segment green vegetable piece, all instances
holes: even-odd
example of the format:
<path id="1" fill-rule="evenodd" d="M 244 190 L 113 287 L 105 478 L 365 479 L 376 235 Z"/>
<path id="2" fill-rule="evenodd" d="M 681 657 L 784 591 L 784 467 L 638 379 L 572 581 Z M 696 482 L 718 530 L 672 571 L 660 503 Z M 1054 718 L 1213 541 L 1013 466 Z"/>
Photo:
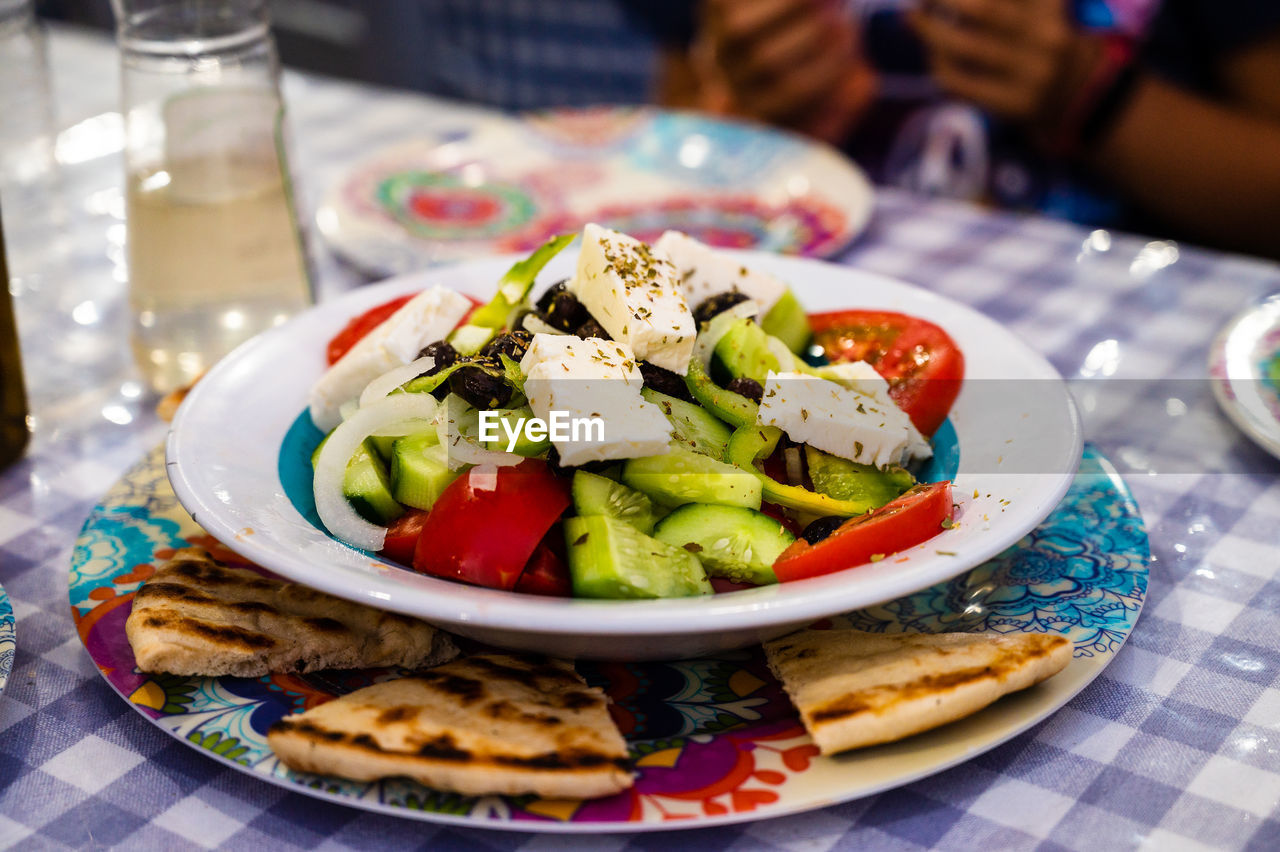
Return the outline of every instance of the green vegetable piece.
<path id="1" fill-rule="evenodd" d="M 915 478 L 904 468 L 896 466 L 882 470 L 872 465 L 859 464 L 849 460 L 820 451 L 810 446 L 805 446 L 809 475 L 815 490 L 841 500 L 874 503 L 877 508 L 891 501 L 916 484 Z"/>
<path id="2" fill-rule="evenodd" d="M 477 354 L 484 345 L 497 334 L 498 328 L 478 325 L 469 322 L 458 327 L 448 336 L 448 341 L 460 356 L 469 357 Z"/>
<path id="3" fill-rule="evenodd" d="M 739 427 L 731 437 L 726 459 L 732 464 L 755 474 L 762 486 L 764 499 L 774 504 L 821 516 L 851 517 L 866 513 L 877 506 L 868 501 L 842 500 L 798 486 L 780 483 L 765 474 L 755 466 L 756 460 L 770 455 L 776 447 L 782 433 L 777 427 L 752 425 Z"/>
<path id="4" fill-rule="evenodd" d="M 367 520 L 375 524 L 386 525 L 404 513 L 404 508 L 393 496 L 389 474 L 372 441 L 367 438 L 357 449 L 348 462 L 343 481 L 343 493 L 356 511 Z M 321 450 L 328 439 L 327 435 L 314 450 L 311 459 L 313 467 L 317 464 Z"/>
<path id="5" fill-rule="evenodd" d="M 767 333 L 782 340 L 793 353 L 802 354 L 812 339 L 812 331 L 804 308 L 789 287 L 780 299 L 765 315 L 761 320 L 761 327 Z"/>
<path id="6" fill-rule="evenodd" d="M 623 469 L 622 482 L 648 495 L 657 504 L 672 507 L 688 503 L 709 503 L 743 506 L 754 509 L 760 508 L 762 488 L 758 478 L 750 472 L 694 452 L 674 442 L 667 454 L 627 460 Z"/>
<path id="7" fill-rule="evenodd" d="M 430 509 L 444 490 L 461 472 L 449 470 L 447 447 L 439 443 L 435 430 L 398 439 L 394 442 L 390 475 L 394 498 L 401 503 L 420 509 Z"/>
<path id="8" fill-rule="evenodd" d="M 575 598 L 642 599 L 681 597 L 711 594 L 713 590 L 701 562 L 689 551 L 669 545 L 642 533 L 628 523 L 601 515 L 566 518 L 564 526 L 568 565 Z"/>
<path id="9" fill-rule="evenodd" d="M 721 387 L 714 382 L 700 361 L 696 357 L 690 360 L 685 380 L 691 394 L 701 405 L 720 419 L 733 426 L 738 427 L 755 424 L 759 406 L 748 398 Z"/>
<path id="10" fill-rule="evenodd" d="M 550 260 L 558 254 L 575 239 L 576 234 L 563 234 L 550 239 L 526 258 L 515 263 L 498 283 L 497 293 L 489 303 L 477 309 L 470 317 L 469 325 L 495 329 L 503 328 L 512 310 L 523 302 L 532 288 L 536 277 Z"/>
<path id="11" fill-rule="evenodd" d="M 623 484 L 602 476 L 579 469 L 574 472 L 572 487 L 572 498 L 575 511 L 580 516 L 602 515 L 624 522 L 647 534 L 652 531 L 657 514 L 651 501 L 646 495 Z"/>
<path id="12" fill-rule="evenodd" d="M 687 504 L 676 509 L 658 524 L 653 534 L 655 538 L 694 553 L 711 575 L 738 582 L 762 585 L 778 582 L 771 565 L 796 537 L 775 519 L 758 511 L 734 506 Z"/>
<path id="13" fill-rule="evenodd" d="M 645 386 L 640 392 L 646 400 L 659 406 L 672 425 L 676 440 L 694 451 L 722 461 L 732 430 L 705 409 L 693 403 L 663 394 Z"/>
<path id="14" fill-rule="evenodd" d="M 511 434 L 516 433 L 515 447 L 509 451 L 524 457 L 536 457 L 548 451 L 552 443 L 548 437 L 536 441 L 531 440 L 524 428 L 525 423 L 536 415 L 528 405 L 516 408 L 495 410 L 498 420 L 496 427 L 497 437 L 494 441 L 484 441 L 480 442 L 485 449 L 507 452 L 511 442 Z M 477 415 L 477 436 L 479 433 L 479 415 Z"/>
<path id="15" fill-rule="evenodd" d="M 714 350 L 715 355 L 733 377 L 743 377 L 752 379 L 763 385 L 769 372 L 781 372 L 790 368 L 790 364 L 783 366 L 768 346 L 768 334 L 750 318 L 741 318 L 732 323 L 717 343 Z"/>

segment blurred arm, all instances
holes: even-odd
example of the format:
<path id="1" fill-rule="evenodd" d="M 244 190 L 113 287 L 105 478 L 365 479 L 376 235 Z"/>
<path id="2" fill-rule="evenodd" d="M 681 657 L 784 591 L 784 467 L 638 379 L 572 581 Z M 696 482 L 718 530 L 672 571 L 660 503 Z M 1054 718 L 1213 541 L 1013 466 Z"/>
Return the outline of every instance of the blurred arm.
<path id="1" fill-rule="evenodd" d="M 1219 70 L 1228 95 L 1221 101 L 1211 100 L 1144 73 L 1110 125 L 1090 149 L 1075 156 L 1146 210 L 1198 238 L 1234 248 L 1280 256 L 1280 85 L 1280 33 L 1229 56 Z M 1063 0 L 934 0 L 911 19 L 929 51 L 932 71 L 940 86 L 952 94 L 973 101 L 995 114 L 1023 125 L 1034 141 L 1054 140 L 1073 101 L 1103 54 L 1100 40 L 1071 26 Z"/>

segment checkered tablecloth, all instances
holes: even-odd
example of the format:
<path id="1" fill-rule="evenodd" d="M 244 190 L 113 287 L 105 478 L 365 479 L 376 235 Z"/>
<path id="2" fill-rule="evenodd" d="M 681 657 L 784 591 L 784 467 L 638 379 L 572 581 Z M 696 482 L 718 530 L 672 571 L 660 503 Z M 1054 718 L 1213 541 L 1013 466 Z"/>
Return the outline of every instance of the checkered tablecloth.
<path id="1" fill-rule="evenodd" d="M 1215 330 L 1252 297 L 1280 289 L 1280 268 L 1270 263 L 884 192 L 870 229 L 839 261 L 900 277 L 972 305 L 1010 327 L 1044 354 L 1073 382 L 1091 439 L 1122 469 L 1142 508 L 1154 553 L 1147 606 L 1127 645 L 1100 678 L 1045 723 L 971 762 L 891 792 L 793 817 L 670 834 L 558 837 L 440 827 L 333 806 L 277 788 L 216 763 L 148 724 L 102 682 L 75 634 L 67 602 L 67 570 L 74 538 L 97 498 L 164 433 L 129 370 L 122 334 L 120 150 L 113 53 L 103 42 L 61 31 L 52 40 L 63 180 L 68 239 L 44 271 L 68 291 L 88 293 L 96 308 L 75 314 L 78 330 L 57 310 L 26 311 L 24 328 L 39 430 L 29 456 L 0 475 L 0 575 L 17 615 L 18 650 L 12 675 L 0 701 L 0 847 L 256 848 L 689 848 L 693 849 L 962 848 L 1280 848 L 1280 463 L 1255 448 L 1218 414 L 1204 384 L 1205 353 Z M 287 83 L 299 169 L 308 198 L 315 199 L 337 172 L 375 144 L 465 124 L 472 112 L 453 104 L 291 76 Z M 94 379 L 53 389 L 38 384 L 47 348 L 87 327 L 106 343 L 82 372 Z M 352 285 L 357 278 L 316 249 L 324 294 Z"/>

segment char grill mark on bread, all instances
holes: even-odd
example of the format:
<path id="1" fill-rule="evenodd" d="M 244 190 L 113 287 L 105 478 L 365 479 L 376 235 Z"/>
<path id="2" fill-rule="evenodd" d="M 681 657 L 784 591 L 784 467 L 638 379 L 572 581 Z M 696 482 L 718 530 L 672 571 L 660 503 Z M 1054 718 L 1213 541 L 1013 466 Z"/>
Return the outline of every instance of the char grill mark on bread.
<path id="1" fill-rule="evenodd" d="M 183 549 L 161 567 L 134 595 L 132 610 L 125 629 L 141 671 L 185 675 L 254 677 L 277 672 L 307 672 L 325 669 L 395 666 L 414 668 L 445 660 L 455 652 L 445 635 L 418 620 L 356 604 L 288 582 L 264 577 L 250 570 L 225 566 L 200 549 Z"/>
<path id="2" fill-rule="evenodd" d="M 471 795 L 531 793 L 549 797 L 582 798 L 614 794 L 630 786 L 633 779 L 626 744 L 608 713 L 606 696 L 586 684 L 566 662 L 504 654 L 483 654 L 455 661 L 419 675 L 373 685 L 278 722 L 267 735 L 269 744 L 284 763 L 294 769 L 364 780 L 403 775 L 432 787 Z"/>
<path id="3" fill-rule="evenodd" d="M 824 754 L 895 740 L 959 719 L 983 708 L 1005 694 L 1031 686 L 1059 672 L 1071 661 L 1072 645 L 1065 637 L 1036 634 L 876 634 L 853 630 L 807 630 L 764 644 L 769 665 L 784 685 L 811 736 Z"/>

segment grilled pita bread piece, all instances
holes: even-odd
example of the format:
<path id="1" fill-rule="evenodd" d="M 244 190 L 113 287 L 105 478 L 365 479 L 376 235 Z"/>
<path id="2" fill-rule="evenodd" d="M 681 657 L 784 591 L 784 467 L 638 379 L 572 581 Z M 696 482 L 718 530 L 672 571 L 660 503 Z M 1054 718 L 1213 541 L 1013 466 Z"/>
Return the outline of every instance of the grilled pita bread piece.
<path id="1" fill-rule="evenodd" d="M 273 673 L 390 666 L 417 667 L 432 665 L 457 653 L 445 634 L 418 620 L 356 604 L 296 584 L 266 578 L 250 570 L 225 566 L 200 549 L 183 549 L 155 572 L 134 595 L 132 612 L 126 622 L 126 633 L 141 671 L 186 675 L 255 677 Z"/>
<path id="2" fill-rule="evenodd" d="M 535 657 L 485 654 L 454 661 L 417 676 L 372 685 L 276 723 L 268 732 L 268 743 L 283 763 L 296 770 L 366 781 L 404 775 L 433 788 L 471 795 L 531 793 L 550 798 L 587 798 L 614 794 L 632 785 L 626 744 L 608 713 L 606 695 L 584 682 L 568 663 Z"/>
<path id="3" fill-rule="evenodd" d="M 806 630 L 764 644 L 767 660 L 800 712 L 804 725 L 823 754 L 832 754 L 851 748 L 893 741 L 970 715 L 1005 694 L 1026 688 L 1061 671 L 1072 658 L 1072 645 L 1065 637 L 1034 634 L 881 634 L 850 630 Z"/>

